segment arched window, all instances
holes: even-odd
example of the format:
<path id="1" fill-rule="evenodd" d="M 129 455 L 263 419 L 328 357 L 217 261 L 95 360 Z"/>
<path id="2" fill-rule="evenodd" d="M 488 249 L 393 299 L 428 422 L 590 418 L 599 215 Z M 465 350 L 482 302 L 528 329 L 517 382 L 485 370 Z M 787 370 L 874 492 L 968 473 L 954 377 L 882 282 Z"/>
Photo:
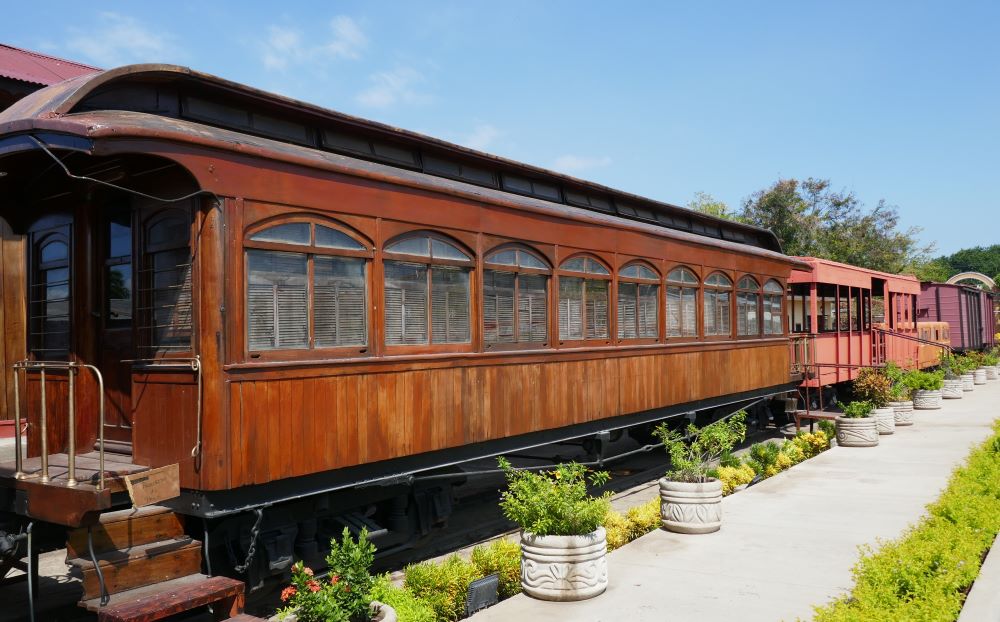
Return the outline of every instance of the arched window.
<path id="1" fill-rule="evenodd" d="M 435 234 L 421 233 L 390 242 L 385 248 L 385 341 L 389 346 L 458 343 L 469 343 L 471 339 L 470 322 L 470 274 L 474 259 L 453 242 Z"/>
<path id="2" fill-rule="evenodd" d="M 736 286 L 736 334 L 742 337 L 755 336 L 760 334 L 760 286 L 753 277 L 744 276 Z"/>
<path id="3" fill-rule="evenodd" d="M 731 309 L 732 281 L 722 273 L 714 273 L 705 279 L 703 296 L 704 304 L 704 331 L 706 336 L 731 336 Z"/>
<path id="4" fill-rule="evenodd" d="M 191 217 L 189 209 L 171 208 L 157 213 L 146 221 L 143 228 L 143 251 L 141 273 L 138 278 L 141 285 L 140 307 L 146 312 L 140 315 L 144 323 L 139 330 L 140 342 L 149 355 L 190 351 L 192 339 L 192 258 L 190 246 L 191 228 Z"/>
<path id="5" fill-rule="evenodd" d="M 667 337 L 698 337 L 697 314 L 697 296 L 699 281 L 698 277 L 689 269 L 682 267 L 677 267 L 667 275 L 666 303 Z"/>
<path id="6" fill-rule="evenodd" d="M 483 276 L 483 297 L 484 341 L 486 345 L 547 342 L 547 331 L 547 295 L 550 270 L 546 262 L 533 252 L 525 248 L 508 246 L 486 255 Z"/>
<path id="7" fill-rule="evenodd" d="M 560 341 L 605 339 L 609 339 L 609 317 L 608 313 L 610 272 L 600 261 L 589 257 L 579 256 L 566 261 L 560 266 L 559 287 L 559 323 Z"/>
<path id="8" fill-rule="evenodd" d="M 784 333 L 783 324 L 783 310 L 784 288 L 778 281 L 771 279 L 766 282 L 763 289 L 763 326 L 765 335 L 780 335 Z"/>
<path id="9" fill-rule="evenodd" d="M 67 357 L 70 345 L 71 317 L 71 281 L 69 227 L 67 226 L 37 238 L 32 252 L 34 257 L 29 302 L 31 325 L 30 351 L 41 360 Z"/>
<path id="10" fill-rule="evenodd" d="M 658 338 L 659 276 L 653 269 L 642 263 L 634 262 L 623 267 L 619 272 L 617 312 L 618 339 L 654 339 Z"/>
<path id="11" fill-rule="evenodd" d="M 273 225 L 250 233 L 246 238 L 248 350 L 252 351 L 286 349 L 363 347 L 367 345 L 368 333 L 366 271 L 371 248 L 333 225 L 303 220 Z"/>

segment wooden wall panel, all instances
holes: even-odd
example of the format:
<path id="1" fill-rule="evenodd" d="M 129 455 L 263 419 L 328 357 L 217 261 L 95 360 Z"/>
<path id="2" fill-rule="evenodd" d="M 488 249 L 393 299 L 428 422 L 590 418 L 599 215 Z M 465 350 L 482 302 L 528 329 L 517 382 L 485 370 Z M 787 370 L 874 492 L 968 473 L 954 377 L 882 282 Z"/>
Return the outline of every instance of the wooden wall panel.
<path id="1" fill-rule="evenodd" d="M 154 374 L 134 374 L 132 380 L 132 400 L 134 412 L 133 443 L 135 463 L 156 467 L 176 463 L 180 464 L 181 486 L 196 488 L 198 483 L 196 464 L 190 453 L 197 442 L 197 383 L 195 375 L 190 372 L 161 372 Z"/>
<path id="2" fill-rule="evenodd" d="M 789 382 L 789 351 L 786 343 L 698 352 L 645 354 L 625 357 L 412 370 L 319 377 L 231 378 L 230 396 L 233 426 L 228 452 L 233 458 L 228 479 L 231 487 L 274 480 L 576 424 Z"/>
<path id="3" fill-rule="evenodd" d="M 26 312 L 25 289 L 26 285 L 25 266 L 25 254 L 23 236 L 15 234 L 4 220 L 0 218 L 0 420 L 12 419 L 14 406 L 12 364 L 25 358 Z"/>

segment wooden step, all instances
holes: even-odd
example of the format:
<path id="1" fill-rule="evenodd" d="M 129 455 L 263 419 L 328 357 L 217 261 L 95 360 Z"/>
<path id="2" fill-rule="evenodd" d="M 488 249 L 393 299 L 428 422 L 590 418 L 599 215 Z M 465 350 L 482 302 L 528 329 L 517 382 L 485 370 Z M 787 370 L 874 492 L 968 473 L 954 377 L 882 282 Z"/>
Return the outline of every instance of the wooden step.
<path id="1" fill-rule="evenodd" d="M 89 611 L 97 613 L 99 622 L 150 622 L 211 604 L 215 605 L 216 620 L 227 620 L 242 613 L 244 598 L 244 582 L 224 577 L 210 577 L 197 573 L 191 575 L 113 595 L 106 606 L 100 607 L 100 598 L 81 601 L 80 605 Z"/>
<path id="2" fill-rule="evenodd" d="M 140 587 L 171 580 L 200 572 L 202 560 L 201 543 L 185 536 L 174 540 L 166 540 L 139 545 L 123 550 L 106 551 L 97 556 L 108 594 L 115 594 Z M 101 596 L 99 577 L 89 557 L 76 557 L 68 561 L 72 573 L 83 580 L 84 600 Z"/>
<path id="3" fill-rule="evenodd" d="M 99 524 L 92 526 L 94 552 L 98 554 L 115 550 L 122 550 L 159 541 L 175 539 L 184 535 L 183 518 L 166 508 L 159 506 L 148 506 L 141 508 L 105 513 L 100 516 Z M 87 528 L 78 528 L 69 533 L 67 541 L 67 563 L 74 558 L 88 558 L 87 538 L 88 532 Z"/>

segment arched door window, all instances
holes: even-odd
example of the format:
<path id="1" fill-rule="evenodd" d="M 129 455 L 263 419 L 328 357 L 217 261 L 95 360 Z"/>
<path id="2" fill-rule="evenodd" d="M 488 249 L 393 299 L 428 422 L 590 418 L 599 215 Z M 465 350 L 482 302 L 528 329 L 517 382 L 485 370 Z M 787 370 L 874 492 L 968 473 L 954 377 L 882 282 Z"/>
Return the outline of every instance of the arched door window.
<path id="1" fill-rule="evenodd" d="M 551 271 L 545 261 L 534 252 L 522 247 L 505 247 L 486 255 L 483 276 L 483 337 L 486 345 L 546 342 L 548 337 L 548 282 Z"/>
<path id="2" fill-rule="evenodd" d="M 470 275 L 474 260 L 455 243 L 437 234 L 421 233 L 390 242 L 385 248 L 385 307 L 384 311 L 385 341 L 388 346 L 460 343 L 471 342 L 470 317 Z"/>
<path id="3" fill-rule="evenodd" d="M 171 208 L 157 213 L 146 221 L 143 228 L 143 252 L 141 274 L 139 275 L 141 316 L 143 322 L 139 330 L 140 345 L 151 355 L 190 351 L 192 343 L 192 292 L 191 215 L 189 209 Z"/>
<path id="4" fill-rule="evenodd" d="M 760 287 L 756 280 L 748 275 L 738 281 L 737 290 L 737 332 L 739 336 L 758 336 L 761 331 L 759 318 L 760 292 Z"/>
<path id="5" fill-rule="evenodd" d="M 617 311 L 618 340 L 636 339 L 658 339 L 659 276 L 653 269 L 642 263 L 634 262 L 623 267 L 619 272 Z"/>
<path id="6" fill-rule="evenodd" d="M 697 314 L 697 296 L 699 280 L 695 273 L 685 267 L 679 267 L 669 272 L 667 277 L 666 298 L 667 337 L 698 337 Z"/>
<path id="7" fill-rule="evenodd" d="M 714 273 L 704 280 L 703 298 L 704 302 L 704 330 L 706 336 L 731 336 L 731 309 L 732 281 L 722 273 Z"/>
<path id="8" fill-rule="evenodd" d="M 783 310 L 784 288 L 777 280 L 771 279 L 765 283 L 763 290 L 763 326 L 765 335 L 779 335 L 784 334 L 783 325 Z"/>
<path id="9" fill-rule="evenodd" d="M 306 220 L 298 220 L 265 227 L 249 234 L 245 240 L 247 269 L 247 337 L 249 351 L 286 349 L 355 348 L 366 346 L 368 342 L 367 291 L 367 258 L 371 256 L 370 247 L 334 225 Z"/>
<path id="10" fill-rule="evenodd" d="M 605 340 L 609 338 L 609 286 L 611 277 L 608 269 L 599 261 L 590 257 L 578 256 L 565 261 L 560 267 L 559 284 L 559 323 L 560 341 Z"/>
<path id="11" fill-rule="evenodd" d="M 31 286 L 29 295 L 30 327 L 30 350 L 39 360 L 65 358 L 69 353 L 71 330 L 71 277 L 69 231 L 68 227 L 61 227 L 58 231 L 41 235 L 33 245 L 33 259 Z"/>

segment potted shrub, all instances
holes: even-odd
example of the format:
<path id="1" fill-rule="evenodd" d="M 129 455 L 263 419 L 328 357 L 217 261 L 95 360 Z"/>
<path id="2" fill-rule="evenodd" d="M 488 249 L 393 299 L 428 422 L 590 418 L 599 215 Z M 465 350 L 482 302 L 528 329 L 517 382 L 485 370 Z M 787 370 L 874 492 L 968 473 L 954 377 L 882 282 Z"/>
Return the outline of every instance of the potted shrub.
<path id="1" fill-rule="evenodd" d="M 844 407 L 842 415 L 836 419 L 836 433 L 838 446 L 845 447 L 868 447 L 877 446 L 879 442 L 879 434 L 876 420 L 872 415 L 873 405 L 869 402 L 860 400 L 849 403 Z"/>
<path id="2" fill-rule="evenodd" d="M 375 582 L 370 570 L 374 558 L 375 546 L 368 541 L 367 530 L 363 528 L 356 542 L 345 526 L 340 543 L 331 540 L 331 551 L 327 556 L 328 576 L 322 579 L 315 576 L 313 571 L 300 561 L 293 565 L 291 584 L 282 591 L 281 600 L 288 604 L 279 614 L 283 622 L 395 622 L 397 618 L 394 610 L 389 606 L 372 600 L 371 593 Z"/>
<path id="3" fill-rule="evenodd" d="M 605 529 L 601 526 L 610 510 L 610 493 L 595 497 L 588 494 L 587 481 L 600 487 L 610 479 L 606 472 L 589 472 L 585 466 L 574 463 L 558 465 L 551 471 L 537 473 L 513 468 L 506 459 L 500 458 L 499 463 L 507 478 L 509 488 L 502 493 L 500 505 L 506 517 L 521 527 L 521 581 L 523 592 L 535 598 L 553 601 L 577 601 L 597 596 L 606 590 L 608 583 L 606 556 L 607 548 Z"/>
<path id="4" fill-rule="evenodd" d="M 998 372 L 997 366 L 1000 361 L 1000 357 L 993 351 L 986 353 L 983 357 L 983 364 L 986 372 L 987 380 L 995 380 L 1000 379 L 1000 375 Z"/>
<path id="5" fill-rule="evenodd" d="M 892 383 L 887 373 L 880 369 L 870 368 L 863 368 L 859 373 L 853 384 L 855 396 L 861 401 L 869 403 L 872 407 L 872 416 L 876 421 L 878 433 L 884 435 L 894 434 L 895 429 L 895 410 L 887 406 L 891 399 Z"/>
<path id="6" fill-rule="evenodd" d="M 963 383 L 960 376 L 961 372 L 960 368 L 954 356 L 942 352 L 940 370 L 944 375 L 941 392 L 943 399 L 962 399 L 963 395 Z"/>
<path id="7" fill-rule="evenodd" d="M 895 418 L 895 426 L 908 426 L 913 424 L 913 404 L 911 398 L 913 388 L 908 384 L 908 373 L 890 361 L 885 368 L 885 374 L 891 380 L 890 399 L 887 406 L 893 409 Z"/>
<path id="8" fill-rule="evenodd" d="M 653 432 L 662 441 L 670 458 L 671 469 L 659 482 L 661 505 L 661 524 L 664 529 L 678 533 L 701 534 L 718 531 L 721 527 L 722 483 L 716 478 L 711 477 L 709 473 L 715 462 L 746 437 L 746 412 L 740 411 L 729 418 L 718 421 L 700 428 L 690 423 L 684 432 L 669 428 L 664 421 Z"/>
<path id="9" fill-rule="evenodd" d="M 974 352 L 969 354 L 975 366 L 973 369 L 974 379 L 974 384 L 979 385 L 987 384 L 987 369 L 985 360 L 986 356 L 985 353 L 976 353 Z"/>
<path id="10" fill-rule="evenodd" d="M 912 371 L 910 375 L 910 386 L 914 389 L 912 399 L 915 409 L 922 410 L 940 409 L 942 396 L 941 389 L 944 383 L 944 375 L 942 371 L 932 372 Z"/>
<path id="11" fill-rule="evenodd" d="M 974 371 L 977 366 L 976 361 L 969 355 L 956 357 L 961 374 L 962 386 L 963 391 L 968 392 L 973 391 L 975 383 L 974 375 Z"/>

